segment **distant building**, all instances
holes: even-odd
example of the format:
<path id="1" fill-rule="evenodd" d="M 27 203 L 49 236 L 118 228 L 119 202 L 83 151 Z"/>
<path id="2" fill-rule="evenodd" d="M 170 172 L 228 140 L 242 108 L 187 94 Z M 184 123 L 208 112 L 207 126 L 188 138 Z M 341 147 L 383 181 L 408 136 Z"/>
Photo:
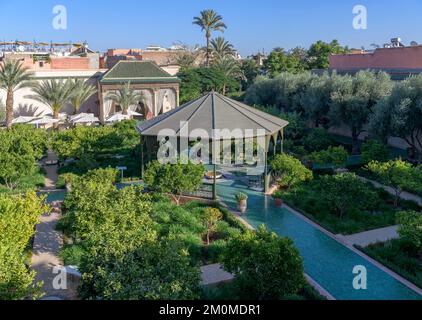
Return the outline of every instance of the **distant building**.
<path id="1" fill-rule="evenodd" d="M 57 80 L 76 79 L 83 79 L 92 85 L 97 86 L 99 80 L 106 70 L 100 69 L 100 55 L 88 48 L 86 44 L 77 45 L 63 44 L 37 44 L 26 42 L 5 45 L 5 43 L 0 43 L 0 64 L 9 60 L 20 61 L 24 66 L 34 73 L 34 80 L 39 82 L 53 79 Z M 28 116 L 49 114 L 51 111 L 48 106 L 38 101 L 28 98 L 34 92 L 29 88 L 24 88 L 15 92 L 14 107 L 15 116 Z M 81 112 L 86 112 L 93 113 L 98 115 L 99 107 L 99 102 L 96 96 L 94 96 L 81 106 Z M 61 110 L 62 113 L 73 114 L 74 110 L 69 104 Z M 0 89 L 0 100 L 6 102 L 6 92 Z"/>
<path id="2" fill-rule="evenodd" d="M 98 92 L 100 104 L 99 115 L 101 121 L 103 122 L 111 115 L 117 112 L 121 111 L 119 106 L 106 98 L 109 92 L 115 91 L 121 88 L 125 84 L 130 83 L 133 89 L 143 94 L 145 99 L 136 106 L 133 106 L 132 110 L 141 113 L 147 120 L 167 112 L 179 106 L 179 88 L 180 82 L 178 78 L 173 76 L 166 72 L 156 64 L 150 61 L 119 61 L 116 65 L 103 75 L 100 80 L 98 86 L 99 90 Z"/>
<path id="3" fill-rule="evenodd" d="M 260 53 L 260 52 L 247 58 L 251 59 L 256 61 L 257 66 L 262 67 L 263 67 L 265 62 L 267 59 L 267 55 L 264 54 L 266 53 Z"/>
<path id="4" fill-rule="evenodd" d="M 150 61 L 155 63 L 162 68 L 171 75 L 176 75 L 179 71 L 180 67 L 176 63 L 177 56 L 185 52 L 182 48 L 175 46 L 168 49 L 163 48 L 158 46 L 150 46 L 145 49 L 109 49 L 106 54 L 104 58 L 105 62 L 105 67 L 109 69 L 116 65 L 120 61 L 129 61 L 133 60 L 142 61 Z"/>
<path id="5" fill-rule="evenodd" d="M 331 71 L 336 71 L 340 74 L 353 74 L 359 71 L 368 69 L 375 70 L 384 71 L 390 74 L 391 78 L 398 81 L 403 80 L 411 75 L 422 74 L 422 45 L 418 45 L 414 43 L 410 46 L 404 46 L 401 42 L 399 38 L 394 38 L 390 44 L 385 44 L 383 48 L 377 48 L 372 51 L 364 51 L 366 50 L 357 51 L 347 54 L 334 54 L 329 57 L 330 67 Z"/>
<path id="6" fill-rule="evenodd" d="M 179 79 L 173 75 L 178 72 L 172 69 L 170 51 L 173 55 L 177 50 L 169 50 L 152 47 L 142 51 L 134 49 L 127 50 L 123 49 L 110 49 L 105 57 L 89 49 L 87 45 L 72 46 L 64 43 L 60 48 L 56 43 L 56 47 L 46 44 L 40 49 L 31 44 L 26 47 L 11 45 L 6 49 L 0 44 L 0 64 L 8 60 L 17 60 L 22 62 L 23 66 L 33 72 L 35 81 L 77 79 L 83 79 L 98 89 L 98 94 L 94 95 L 81 106 L 80 112 L 87 113 L 92 113 L 103 122 L 112 114 L 120 111 L 120 107 L 106 99 L 107 93 L 121 88 L 125 83 L 130 82 L 133 88 L 140 91 L 145 96 L 145 100 L 137 106 L 132 106 L 134 110 L 144 115 L 145 118 L 149 119 L 171 110 L 179 105 Z M 27 97 L 34 94 L 31 88 L 23 88 L 15 92 L 14 107 L 15 117 L 22 116 L 34 116 L 51 114 L 50 107 L 40 102 Z M 60 112 L 71 116 L 74 112 L 72 105 L 66 105 Z M 4 104 L 6 100 L 6 94 L 5 90 L 0 90 L 0 99 Z M 104 68 L 106 63 L 109 58 L 114 59 L 111 68 Z"/>

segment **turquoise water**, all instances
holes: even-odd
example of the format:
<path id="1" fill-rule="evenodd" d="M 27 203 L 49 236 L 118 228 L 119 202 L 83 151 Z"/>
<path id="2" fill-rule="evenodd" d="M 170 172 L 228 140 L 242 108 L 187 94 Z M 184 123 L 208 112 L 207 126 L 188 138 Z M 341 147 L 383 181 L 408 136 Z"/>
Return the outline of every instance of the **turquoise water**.
<path id="1" fill-rule="evenodd" d="M 226 182 L 219 185 L 217 190 L 220 198 L 231 208 L 236 209 L 235 195 L 240 189 L 249 195 L 247 212 L 244 216 L 245 220 L 255 228 L 263 224 L 270 230 L 281 236 L 286 236 L 292 239 L 299 250 L 304 260 L 305 271 L 334 297 L 339 300 L 411 300 L 422 299 L 422 297 L 377 267 L 338 242 L 288 209 L 274 207 L 272 199 L 257 192 L 246 189 L 244 185 L 234 182 Z M 367 290 L 354 290 L 353 285 L 354 276 L 353 271 L 354 267 L 359 265 L 367 267 Z"/>
<path id="2" fill-rule="evenodd" d="M 49 203 L 57 201 L 64 201 L 66 195 L 66 191 L 64 190 L 60 190 L 60 191 L 42 192 L 40 192 L 40 195 L 45 195 L 46 197 L 46 202 Z"/>

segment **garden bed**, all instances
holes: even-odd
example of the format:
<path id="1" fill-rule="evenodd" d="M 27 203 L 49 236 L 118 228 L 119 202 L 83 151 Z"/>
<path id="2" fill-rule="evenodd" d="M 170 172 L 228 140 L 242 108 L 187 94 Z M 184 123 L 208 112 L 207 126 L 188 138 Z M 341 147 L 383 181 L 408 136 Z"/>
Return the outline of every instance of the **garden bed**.
<path id="1" fill-rule="evenodd" d="M 341 218 L 333 212 L 325 199 L 328 191 L 320 189 L 319 176 L 313 181 L 307 182 L 290 191 L 285 191 L 283 198 L 286 203 L 301 212 L 306 216 L 326 229 L 335 234 L 341 234 L 348 235 L 385 227 L 391 226 L 396 224 L 396 212 L 403 210 L 420 210 L 419 206 L 412 202 L 406 201 L 401 201 L 400 207 L 396 208 L 393 205 L 394 201 L 393 196 L 382 190 L 377 189 L 368 183 L 366 186 L 371 192 L 372 196 L 376 195 L 372 200 L 368 199 L 368 206 L 361 206 L 364 199 L 355 199 L 355 203 L 351 205 L 349 212 Z M 354 201 L 349 199 L 345 199 L 345 201 Z"/>
<path id="2" fill-rule="evenodd" d="M 413 283 L 420 288 L 422 288 L 422 257 L 416 257 L 410 254 L 405 250 L 403 250 L 400 239 L 396 239 L 387 242 L 371 245 L 365 248 L 357 247 L 358 249 L 403 277 Z"/>

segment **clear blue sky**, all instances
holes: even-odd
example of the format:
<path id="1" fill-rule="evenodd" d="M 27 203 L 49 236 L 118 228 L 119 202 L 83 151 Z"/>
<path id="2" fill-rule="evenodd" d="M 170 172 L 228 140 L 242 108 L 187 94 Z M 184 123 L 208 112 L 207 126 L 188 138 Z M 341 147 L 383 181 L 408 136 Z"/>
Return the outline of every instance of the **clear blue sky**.
<path id="1" fill-rule="evenodd" d="M 373 43 L 383 44 L 395 36 L 401 36 L 405 43 L 415 40 L 422 43 L 422 20 L 420 16 L 422 12 L 422 1 L 418 0 L 255 0 L 162 0 L 158 1 L 132 0 L 119 1 L 115 0 L 42 0 L 38 1 L 23 0 L 3 1 L 0 8 L 0 40 L 55 41 L 88 41 L 92 49 L 103 51 L 108 48 L 125 47 L 136 48 L 154 44 L 169 46 L 178 41 L 190 44 L 204 44 L 203 36 L 199 28 L 192 25 L 192 18 L 203 9 L 212 8 L 222 15 L 228 27 L 224 36 L 236 46 L 243 56 L 264 49 L 268 52 L 275 47 L 291 48 L 297 46 L 307 47 L 313 42 L 320 39 L 326 41 L 337 39 L 343 44 L 359 48 L 364 45 L 367 49 Z M 352 26 L 352 7 L 358 4 L 366 5 L 368 12 L 368 29 L 356 31 Z M 52 24 L 53 15 L 52 7 L 59 4 L 66 5 L 68 12 L 68 27 L 66 31 L 53 29 Z"/>

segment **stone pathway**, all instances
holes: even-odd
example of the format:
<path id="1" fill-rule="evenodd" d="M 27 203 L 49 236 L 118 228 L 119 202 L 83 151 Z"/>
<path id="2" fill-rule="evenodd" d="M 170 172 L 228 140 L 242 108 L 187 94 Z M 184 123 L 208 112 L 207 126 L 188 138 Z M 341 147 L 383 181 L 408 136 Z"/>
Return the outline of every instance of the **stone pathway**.
<path id="1" fill-rule="evenodd" d="M 422 206 L 422 199 L 421 197 L 411 193 L 407 192 L 403 192 L 400 196 L 401 199 L 415 202 L 416 203 L 420 206 Z M 369 182 L 374 185 L 374 187 L 383 189 L 390 193 L 390 194 L 395 195 L 395 192 L 393 188 L 383 185 L 381 183 L 362 177 L 358 177 L 364 181 Z"/>
<path id="2" fill-rule="evenodd" d="M 227 272 L 223 270 L 222 266 L 219 264 L 211 264 L 213 265 L 209 265 L 201 267 L 201 284 L 206 286 L 209 285 L 215 285 L 221 283 L 230 281 L 234 279 L 234 276 L 230 273 Z"/>
<path id="3" fill-rule="evenodd" d="M 382 242 L 386 242 L 390 240 L 396 239 L 400 238 L 397 232 L 398 226 L 389 227 L 368 231 L 351 235 L 346 236 L 342 235 L 336 235 L 342 241 L 343 241 L 349 245 L 357 245 L 362 247 L 366 247 L 372 244 Z"/>
<path id="4" fill-rule="evenodd" d="M 53 270 L 57 267 L 62 267 L 62 263 L 57 255 L 63 245 L 63 239 L 61 233 L 56 230 L 56 225 L 61 216 L 60 202 L 51 204 L 52 210 L 51 214 L 41 215 L 40 222 L 37 226 L 34 241 L 32 259 L 32 268 L 37 274 L 35 280 L 44 282 L 42 289 L 45 294 L 43 300 L 56 300 L 71 299 L 73 295 L 68 290 L 57 290 L 53 288 L 53 279 L 59 274 L 59 270 Z M 56 162 L 57 158 L 54 153 L 49 152 L 47 158 L 44 163 L 44 167 L 47 173 L 45 185 L 46 190 L 54 190 L 55 188 L 58 176 L 57 173 L 58 165 L 46 165 L 46 163 Z"/>

